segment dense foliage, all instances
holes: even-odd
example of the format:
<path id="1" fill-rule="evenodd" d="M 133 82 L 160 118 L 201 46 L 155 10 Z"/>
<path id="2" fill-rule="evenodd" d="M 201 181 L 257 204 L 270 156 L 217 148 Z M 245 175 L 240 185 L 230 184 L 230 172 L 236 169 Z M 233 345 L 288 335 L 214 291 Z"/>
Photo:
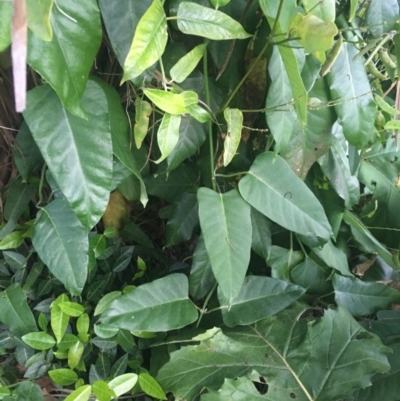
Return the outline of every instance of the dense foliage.
<path id="1" fill-rule="evenodd" d="M 230 400 L 311 401 L 357 400 L 394 401 L 400 400 L 400 295 L 399 290 L 400 202 L 400 155 L 398 137 L 400 108 L 399 71 L 400 66 L 399 1 L 395 0 L 139 0 L 26 0 L 28 35 L 28 88 L 26 106 L 21 117 L 10 106 L 11 71 L 10 46 L 17 51 L 12 2 L 0 2 L 0 34 L 2 159 L 9 163 L 1 173 L 2 224 L 0 230 L 0 354 L 0 400 L 31 401 L 62 399 L 73 401 L 124 399 Z"/>

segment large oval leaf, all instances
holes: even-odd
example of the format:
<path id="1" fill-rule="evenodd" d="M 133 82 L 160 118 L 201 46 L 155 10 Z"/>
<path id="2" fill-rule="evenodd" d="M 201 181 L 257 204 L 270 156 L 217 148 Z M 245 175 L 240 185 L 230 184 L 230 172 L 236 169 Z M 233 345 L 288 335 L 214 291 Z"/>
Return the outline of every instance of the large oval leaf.
<path id="1" fill-rule="evenodd" d="M 95 82 L 89 81 L 82 102 L 88 115 L 88 120 L 81 119 L 69 113 L 63 106 L 54 91 L 48 86 L 40 86 L 30 91 L 24 116 L 35 140 L 54 178 L 70 204 L 74 212 L 88 231 L 99 221 L 107 206 L 112 180 L 112 146 L 107 101 L 101 88 Z"/>
<path id="2" fill-rule="evenodd" d="M 230 17 L 225 13 L 194 3 L 183 1 L 179 6 L 177 15 L 178 19 L 177 23 L 179 28 L 183 33 L 205 37 L 214 40 L 243 39 L 249 38 L 251 35 L 246 32 L 240 23 Z"/>
<path id="3" fill-rule="evenodd" d="M 353 59 L 358 54 L 358 50 L 352 43 L 348 42 L 343 44 L 342 48 L 327 77 L 332 98 L 335 102 L 335 110 L 338 116 L 346 138 L 350 143 L 358 147 L 365 147 L 369 141 L 373 141 L 374 126 L 376 111 L 376 105 L 371 93 L 371 89 L 363 62 L 363 58 Z"/>
<path id="4" fill-rule="evenodd" d="M 77 294 L 81 293 L 87 277 L 88 251 L 89 244 L 86 230 L 73 213 L 70 207 L 66 201 L 59 198 L 54 201 L 41 210 L 38 214 L 35 221 L 32 242 L 34 247 L 42 261 L 46 264 L 54 276 L 60 280 L 71 293 Z"/>
<path id="5" fill-rule="evenodd" d="M 156 62 L 162 55 L 165 49 L 168 37 L 167 28 L 167 23 L 162 0 L 154 0 L 151 5 L 140 20 L 137 26 L 129 52 L 125 61 L 122 82 L 136 78 L 145 70 Z"/>
<path id="6" fill-rule="evenodd" d="M 143 285 L 113 301 L 111 305 L 103 312 L 100 318 L 101 323 L 111 324 L 120 328 L 132 331 L 148 331 L 152 332 L 163 331 L 167 331 L 181 328 L 195 321 L 198 315 L 196 308 L 188 297 L 188 281 L 185 275 L 181 274 L 172 274 L 165 277 Z"/>
<path id="7" fill-rule="evenodd" d="M 252 235 L 252 230 L 250 213 L 251 209 L 249 205 L 241 198 L 237 190 L 233 190 L 224 194 L 221 194 L 204 187 L 198 190 L 199 210 L 200 223 L 208 255 L 214 275 L 225 297 L 230 305 L 240 292 L 250 259 L 250 255 Z"/>
<path id="8" fill-rule="evenodd" d="M 82 109 L 80 100 L 85 90 L 90 70 L 102 39 L 102 32 L 100 14 L 96 0 L 86 0 L 82 2 L 77 2 L 73 0 L 65 0 L 57 2 L 58 6 L 53 8 L 50 19 L 53 30 L 53 36 L 51 41 L 44 41 L 35 35 L 29 35 L 28 52 L 28 64 L 42 76 L 55 90 L 65 106 L 71 113 L 85 118 L 87 110 Z"/>
<path id="9" fill-rule="evenodd" d="M 305 184 L 295 174 L 281 157 L 271 152 L 258 155 L 249 172 L 239 183 L 239 190 L 244 199 L 263 214 L 280 225 L 288 229 L 304 236 L 303 240 L 311 246 L 321 245 L 327 242 L 332 233 L 331 228 L 321 204 Z"/>

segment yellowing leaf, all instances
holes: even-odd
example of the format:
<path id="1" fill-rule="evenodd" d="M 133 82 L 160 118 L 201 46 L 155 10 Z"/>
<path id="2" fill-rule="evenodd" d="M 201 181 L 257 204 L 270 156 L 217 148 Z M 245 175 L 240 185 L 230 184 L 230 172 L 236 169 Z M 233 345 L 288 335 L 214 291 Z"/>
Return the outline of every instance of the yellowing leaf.
<path id="1" fill-rule="evenodd" d="M 178 61 L 171 69 L 170 72 L 171 77 L 175 82 L 179 83 L 185 80 L 189 74 L 193 71 L 203 56 L 205 50 L 207 45 L 205 44 L 201 44 L 192 49 L 192 50 L 180 59 Z"/>
<path id="2" fill-rule="evenodd" d="M 166 113 L 163 118 L 158 131 L 157 136 L 157 141 L 161 152 L 161 156 L 155 163 L 159 163 L 171 154 L 175 147 L 178 141 L 179 137 L 179 130 L 181 119 L 181 115 L 175 115 Z"/>
<path id="3" fill-rule="evenodd" d="M 145 137 L 147 133 L 149 124 L 149 117 L 152 111 L 151 105 L 147 102 L 138 97 L 135 102 L 135 116 L 134 135 L 135 143 L 137 148 L 140 148 Z"/>
<path id="4" fill-rule="evenodd" d="M 185 99 L 181 94 L 177 94 L 170 92 L 162 90 L 154 89 L 144 89 L 143 91 L 146 96 L 158 107 L 162 110 L 168 113 L 173 114 L 183 114 L 188 112 L 185 106 Z"/>
<path id="5" fill-rule="evenodd" d="M 129 219 L 129 206 L 126 201 L 123 195 L 117 190 L 110 194 L 109 202 L 105 212 L 102 218 L 104 229 L 111 227 L 115 228 L 117 237 L 119 232 L 128 221 Z"/>
<path id="6" fill-rule="evenodd" d="M 224 155 L 223 153 L 224 166 L 227 166 L 231 161 L 235 155 L 239 145 L 241 137 L 243 122 L 243 115 L 241 111 L 237 109 L 226 108 L 224 111 L 224 116 L 227 123 L 228 128 L 224 143 Z"/>

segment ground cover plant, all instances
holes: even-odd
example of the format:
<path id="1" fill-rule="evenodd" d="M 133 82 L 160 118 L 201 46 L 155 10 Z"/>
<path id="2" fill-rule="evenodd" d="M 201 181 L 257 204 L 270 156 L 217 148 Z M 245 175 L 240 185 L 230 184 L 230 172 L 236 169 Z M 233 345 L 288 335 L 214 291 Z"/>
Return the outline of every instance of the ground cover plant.
<path id="1" fill-rule="evenodd" d="M 0 1 L 1 186 L 0 269 L 0 399 L 7 401 L 74 401 L 126 399 L 317 401 L 351 400 L 392 401 L 400 400 L 400 295 L 399 291 L 400 199 L 400 153 L 398 143 L 400 96 L 398 80 L 400 49 L 398 0 L 201 0 L 193 1 L 171 0 L 20 0 L 12 2 Z M 27 71 L 25 75 L 24 41 L 27 37 Z"/>

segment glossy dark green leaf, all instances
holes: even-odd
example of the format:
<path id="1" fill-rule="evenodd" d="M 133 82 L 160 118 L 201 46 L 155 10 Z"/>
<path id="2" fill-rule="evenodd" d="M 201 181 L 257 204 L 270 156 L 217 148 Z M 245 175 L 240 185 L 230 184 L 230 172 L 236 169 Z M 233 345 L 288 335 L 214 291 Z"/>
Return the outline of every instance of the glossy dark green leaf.
<path id="1" fill-rule="evenodd" d="M 260 256 L 267 260 L 269 256 L 271 248 L 271 221 L 266 217 L 255 209 L 253 207 L 251 210 L 252 234 L 252 250 L 256 252 Z"/>
<path id="2" fill-rule="evenodd" d="M 250 37 L 250 36 L 239 23 L 224 13 L 216 10 L 193 3 L 184 1 L 180 3 L 177 14 L 178 20 L 178 26 L 181 31 L 186 34 L 200 36 L 214 40 L 245 39 Z"/>
<path id="3" fill-rule="evenodd" d="M 68 200 L 74 212 L 87 230 L 91 229 L 99 220 L 104 212 L 108 202 L 112 178 L 112 147 L 107 102 L 102 90 L 96 82 L 90 81 L 83 96 L 82 101 L 88 116 L 88 120 L 83 120 L 71 114 L 65 110 L 54 91 L 47 85 L 39 86 L 28 93 L 27 107 L 24 113 L 25 118 L 37 144 L 54 178 L 65 196 Z M 43 114 L 43 109 L 47 110 L 47 114 Z"/>
<path id="4" fill-rule="evenodd" d="M 29 177 L 37 168 L 43 164 L 43 158 L 38 147 L 37 146 L 27 125 L 25 122 L 23 122 L 16 137 L 13 149 L 13 157 L 19 172 L 23 180 L 27 181 Z"/>
<path id="5" fill-rule="evenodd" d="M 170 360 L 162 366 L 158 373 L 157 378 L 164 390 L 173 392 L 176 398 L 193 400 L 205 386 L 212 391 L 220 388 L 225 379 L 233 379 L 244 375 L 255 368 L 268 384 L 268 389 L 265 398 L 272 401 L 289 401 L 295 399 L 302 401 L 319 400 L 339 400 L 351 396 L 354 390 L 369 385 L 372 376 L 377 372 L 388 372 L 390 368 L 386 355 L 389 350 L 383 346 L 379 339 L 362 328 L 344 308 L 326 311 L 322 319 L 313 319 L 313 324 L 307 325 L 306 320 L 299 318 L 304 311 L 302 306 L 297 305 L 250 326 L 237 327 L 220 332 L 196 345 L 183 346 L 170 354 Z"/>
<path id="6" fill-rule="evenodd" d="M 210 261 L 206 250 L 203 235 L 200 236 L 193 254 L 192 266 L 191 267 L 189 279 L 189 291 L 191 296 L 196 300 L 198 300 L 204 297 L 210 292 L 213 287 L 215 282 L 215 278 L 212 271 Z"/>
<path id="7" fill-rule="evenodd" d="M 366 14 L 366 23 L 372 33 L 376 37 L 378 37 L 384 33 L 391 31 L 398 22 L 399 12 L 399 3 L 395 0 L 371 0 L 368 6 Z"/>
<path id="8" fill-rule="evenodd" d="M 43 401 L 43 394 L 41 389 L 39 385 L 30 381 L 23 381 L 15 390 L 12 395 L 16 395 L 16 401 Z"/>
<path id="9" fill-rule="evenodd" d="M 19 284 L 15 283 L 9 286 L 6 290 L 0 293 L 0 321 L 4 323 L 15 336 L 20 337 L 26 334 L 37 331 L 36 323 L 33 315 L 27 303 L 26 297 Z"/>
<path id="10" fill-rule="evenodd" d="M 26 3 L 27 18 L 28 22 L 28 26 L 34 33 L 36 35 L 44 41 L 52 41 L 52 28 L 50 22 L 50 18 L 52 10 L 53 4 L 53 0 L 27 0 Z"/>
<path id="11" fill-rule="evenodd" d="M 379 144 L 373 147 L 363 154 L 359 172 L 359 180 L 366 185 L 373 195 L 371 201 L 363 208 L 363 223 L 379 241 L 392 248 L 397 249 L 400 238 L 400 233 L 396 230 L 400 229 L 400 214 L 396 211 L 400 201 L 400 189 L 397 184 L 400 165 L 399 153 L 396 148 L 396 145 L 387 145 L 387 150 Z"/>
<path id="12" fill-rule="evenodd" d="M 160 59 L 165 49 L 168 37 L 167 28 L 167 23 L 162 1 L 160 0 L 154 0 L 150 6 L 141 18 L 137 25 L 130 49 L 126 58 L 124 65 L 124 74 L 122 80 L 124 82 L 135 78 Z"/>
<path id="13" fill-rule="evenodd" d="M 376 112 L 376 104 L 371 93 L 371 89 L 363 62 L 362 58 L 354 59 L 359 50 L 350 42 L 344 43 L 340 52 L 327 77 L 332 98 L 335 102 L 335 110 L 339 118 L 339 123 L 342 125 L 345 138 L 352 144 L 360 148 L 365 147 L 368 143 L 374 139 L 373 135 Z"/>
<path id="14" fill-rule="evenodd" d="M 10 183 L 9 189 L 6 202 L 4 208 L 4 217 L 7 221 L 7 223 L 0 231 L 0 240 L 12 232 L 18 223 L 18 220 L 27 207 L 32 197 L 37 189 L 37 185 L 33 184 L 24 184 L 19 179 Z"/>
<path id="15" fill-rule="evenodd" d="M 308 237 L 307 242 L 311 245 L 320 245 L 327 242 L 331 234 L 331 228 L 320 203 L 304 183 L 295 174 L 281 157 L 271 152 L 267 152 L 257 157 L 249 172 L 239 183 L 239 190 L 244 199 L 260 212 L 283 227 Z M 275 177 L 280 177 L 279 181 Z"/>
<path id="16" fill-rule="evenodd" d="M 191 238 L 194 231 L 199 226 L 198 209 L 198 203 L 196 194 L 190 193 L 184 193 L 181 199 L 175 208 L 170 219 L 169 218 L 166 227 L 166 234 L 167 240 L 166 247 L 174 245 L 180 242 L 189 240 Z"/>
<path id="17" fill-rule="evenodd" d="M 167 331 L 183 327 L 191 323 L 197 319 L 197 311 L 194 305 L 188 298 L 188 282 L 186 277 L 182 274 L 170 274 L 168 276 L 140 286 L 127 294 L 113 301 L 109 307 L 102 314 L 100 318 L 101 322 L 114 325 L 120 328 L 128 330 L 159 331 Z M 175 313 L 178 308 L 180 313 Z"/>
<path id="18" fill-rule="evenodd" d="M 222 317 L 225 324 L 229 327 L 233 327 L 237 325 L 249 325 L 258 321 L 276 314 L 286 308 L 298 299 L 305 291 L 305 289 L 287 282 L 268 277 L 254 276 L 247 276 L 243 284 L 240 292 L 228 309 L 228 301 L 223 295 L 219 286 L 218 293 L 219 302 L 222 308 Z"/>
<path id="19" fill-rule="evenodd" d="M 250 207 L 240 196 L 237 190 L 233 190 L 223 194 L 218 193 L 209 189 L 203 187 L 198 190 L 197 196 L 199 203 L 199 214 L 200 224 L 205 244 L 210 261 L 213 273 L 224 295 L 231 305 L 240 292 L 250 259 L 251 239 L 251 226 Z M 240 225 L 236 223 L 240 220 Z"/>
<path id="20" fill-rule="evenodd" d="M 0 52 L 2 52 L 10 45 L 11 41 L 11 22 L 13 10 L 13 3 L 9 2 L 0 2 Z"/>
<path id="21" fill-rule="evenodd" d="M 295 251 L 292 249 L 286 249 L 272 244 L 270 254 L 267 260 L 268 265 L 270 266 L 272 271 L 271 276 L 278 279 L 285 280 L 290 282 L 290 272 L 293 268 L 304 260 L 304 253 L 301 251 Z"/>
<path id="22" fill-rule="evenodd" d="M 101 43 L 102 33 L 100 14 L 96 0 L 89 0 L 77 3 L 72 0 L 65 0 L 53 8 L 50 19 L 53 32 L 53 36 L 50 42 L 44 41 L 35 35 L 29 35 L 28 52 L 28 64 L 42 76 L 53 88 L 61 99 L 63 104 L 71 113 L 84 118 L 92 111 L 88 105 L 80 102 L 85 90 L 90 70 L 99 47 Z"/>
<path id="23" fill-rule="evenodd" d="M 99 5 L 103 21 L 112 46 L 120 65 L 123 66 L 131 45 L 135 30 L 140 19 L 149 7 L 153 0 L 142 0 L 139 2 L 135 0 L 129 0 L 123 2 L 119 1 L 115 3 L 108 0 L 99 0 Z"/>
<path id="24" fill-rule="evenodd" d="M 382 309 L 386 309 L 393 302 L 400 302 L 400 294 L 398 291 L 383 284 L 370 282 L 364 282 L 359 279 L 355 278 L 352 279 L 335 274 L 333 278 L 333 285 L 335 293 L 335 299 L 338 304 L 344 306 L 353 316 L 364 316 L 372 314 Z"/>
<path id="25" fill-rule="evenodd" d="M 39 212 L 36 218 L 32 240 L 33 246 L 43 262 L 47 265 L 49 269 L 64 285 L 72 294 L 80 294 L 86 281 L 87 277 L 88 251 L 89 247 L 87 234 L 85 229 L 73 213 L 68 203 L 60 197 L 49 204 Z"/>
<path id="26" fill-rule="evenodd" d="M 124 227 L 121 233 L 121 237 L 125 239 L 128 239 L 144 246 L 151 248 L 155 247 L 154 246 L 152 242 L 145 232 L 137 225 L 132 222 L 131 222 L 124 226 Z"/>
<path id="27" fill-rule="evenodd" d="M 168 167 L 168 173 L 180 165 L 184 160 L 196 153 L 196 152 L 201 146 L 205 142 L 206 136 L 204 125 L 193 119 L 189 118 L 182 118 L 181 123 L 179 129 L 179 135 L 178 142 L 175 147 L 171 154 L 167 157 Z"/>
<path id="28" fill-rule="evenodd" d="M 284 149 L 280 152 L 281 156 L 285 159 L 292 169 L 300 178 L 305 179 L 311 167 L 317 159 L 327 153 L 331 145 L 332 139 L 331 130 L 336 117 L 331 108 L 318 106 L 328 100 L 328 96 L 327 89 L 323 80 L 318 79 L 309 94 L 310 98 L 309 102 L 309 106 L 313 105 L 308 112 L 307 117 L 307 122 L 303 130 L 300 128 L 299 124 L 295 124 L 290 141 Z"/>

